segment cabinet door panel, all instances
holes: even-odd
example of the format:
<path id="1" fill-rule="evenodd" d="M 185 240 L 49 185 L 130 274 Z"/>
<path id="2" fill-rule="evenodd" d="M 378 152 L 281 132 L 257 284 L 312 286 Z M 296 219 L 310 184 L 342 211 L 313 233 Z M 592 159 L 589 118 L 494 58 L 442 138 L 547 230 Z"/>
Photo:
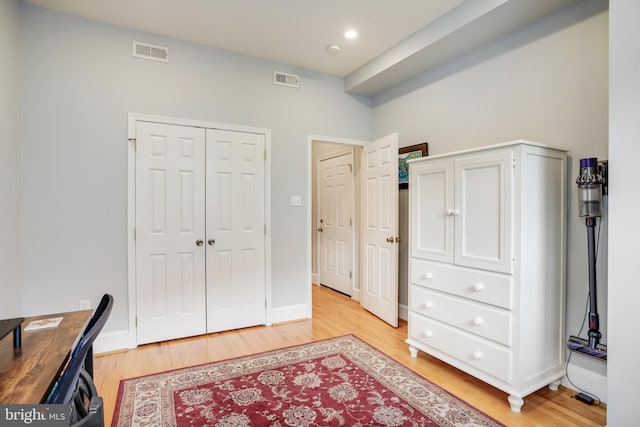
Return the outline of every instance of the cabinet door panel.
<path id="1" fill-rule="evenodd" d="M 455 263 L 459 265 L 507 273 L 512 273 L 511 251 L 512 227 L 512 182 L 513 156 L 510 151 L 483 156 L 471 157 L 455 160 L 455 204 L 456 208 L 455 225 Z"/>
<path id="2" fill-rule="evenodd" d="M 454 259 L 453 245 L 454 217 L 451 213 L 454 201 L 453 188 L 453 169 L 451 160 L 437 161 L 412 166 L 410 171 L 411 213 L 414 220 L 411 225 L 413 230 L 410 230 L 412 251 L 414 257 L 452 263 Z"/>

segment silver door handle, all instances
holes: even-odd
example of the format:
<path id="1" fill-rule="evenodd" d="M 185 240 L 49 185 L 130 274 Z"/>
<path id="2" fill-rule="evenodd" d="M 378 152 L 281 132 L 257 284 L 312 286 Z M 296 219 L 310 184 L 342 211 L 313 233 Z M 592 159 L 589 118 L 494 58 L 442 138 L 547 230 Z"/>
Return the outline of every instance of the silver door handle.
<path id="1" fill-rule="evenodd" d="M 195 240 L 197 241 L 195 242 L 197 246 L 202 246 L 204 242 L 202 239 L 197 239 L 199 240 Z"/>

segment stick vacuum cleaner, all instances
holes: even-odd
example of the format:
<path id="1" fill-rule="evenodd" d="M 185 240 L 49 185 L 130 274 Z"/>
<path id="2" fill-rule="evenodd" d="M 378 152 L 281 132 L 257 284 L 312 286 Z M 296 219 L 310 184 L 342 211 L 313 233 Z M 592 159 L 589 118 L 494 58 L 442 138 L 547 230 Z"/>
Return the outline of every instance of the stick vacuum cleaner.
<path id="1" fill-rule="evenodd" d="M 588 340 L 571 335 L 566 346 L 571 350 L 602 360 L 607 361 L 607 346 L 599 343 L 602 335 L 599 329 L 599 317 L 597 309 L 596 268 L 596 255 L 595 232 L 596 218 L 602 216 L 602 201 L 603 189 L 606 194 L 606 174 L 607 162 L 599 162 L 596 158 L 580 159 L 580 173 L 576 181 L 578 188 L 579 216 L 585 218 L 585 224 L 587 228 L 588 249 L 589 287 Z"/>

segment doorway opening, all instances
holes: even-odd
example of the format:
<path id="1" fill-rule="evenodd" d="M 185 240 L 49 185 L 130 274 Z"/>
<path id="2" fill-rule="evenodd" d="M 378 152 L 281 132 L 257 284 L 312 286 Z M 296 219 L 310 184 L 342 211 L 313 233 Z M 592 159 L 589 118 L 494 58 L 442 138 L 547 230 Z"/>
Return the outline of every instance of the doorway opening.
<path id="1" fill-rule="evenodd" d="M 358 280 L 359 266 L 359 209 L 360 191 L 359 178 L 361 151 L 360 146 L 320 141 L 312 141 L 312 190 L 311 194 L 312 204 L 312 283 L 328 287 L 359 301 L 360 300 Z"/>

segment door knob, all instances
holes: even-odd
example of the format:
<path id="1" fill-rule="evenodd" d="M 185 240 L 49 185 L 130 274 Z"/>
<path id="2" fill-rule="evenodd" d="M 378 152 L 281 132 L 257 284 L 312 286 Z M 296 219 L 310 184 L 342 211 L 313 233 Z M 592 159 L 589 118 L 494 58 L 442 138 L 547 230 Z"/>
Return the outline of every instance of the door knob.
<path id="1" fill-rule="evenodd" d="M 394 238 L 392 237 L 388 237 L 386 240 L 387 242 L 392 243 L 394 242 Z"/>
<path id="2" fill-rule="evenodd" d="M 212 246 L 215 244 L 215 239 L 209 239 L 207 243 Z"/>
<path id="3" fill-rule="evenodd" d="M 196 245 L 198 246 L 202 246 L 204 242 L 202 239 L 198 239 L 197 241 L 196 239 Z"/>
<path id="4" fill-rule="evenodd" d="M 321 227 L 320 227 L 316 230 L 319 232 L 323 232 L 323 228 Z"/>

